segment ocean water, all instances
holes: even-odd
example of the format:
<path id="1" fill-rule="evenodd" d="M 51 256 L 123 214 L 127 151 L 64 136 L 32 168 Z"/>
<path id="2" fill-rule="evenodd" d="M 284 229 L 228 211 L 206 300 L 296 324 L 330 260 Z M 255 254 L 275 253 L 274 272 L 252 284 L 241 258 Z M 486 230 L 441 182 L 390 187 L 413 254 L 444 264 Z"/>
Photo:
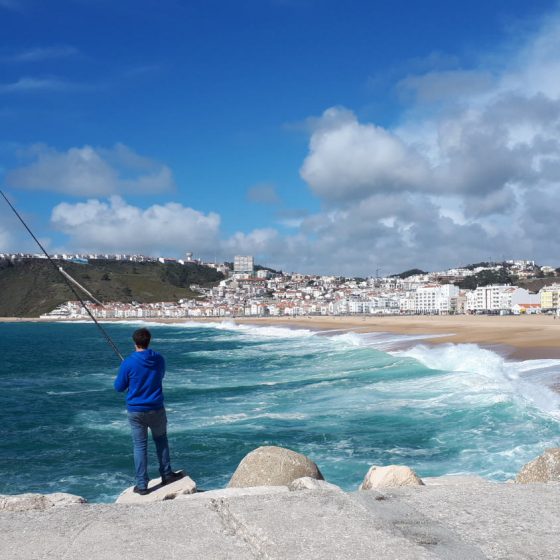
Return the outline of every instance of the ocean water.
<path id="1" fill-rule="evenodd" d="M 560 376 L 560 360 L 508 362 L 493 352 L 471 345 L 424 346 L 422 340 L 381 334 L 324 333 L 278 328 L 195 323 L 178 325 L 150 325 L 153 335 L 152 347 L 165 355 L 168 368 L 165 385 L 173 469 L 185 469 L 203 490 L 225 486 L 242 457 L 260 445 L 281 445 L 305 454 L 318 464 L 326 479 L 348 490 L 356 489 L 370 465 L 407 464 L 423 476 L 475 473 L 498 481 L 513 477 L 523 464 L 549 447 L 560 445 L 560 396 L 547 388 L 545 384 Z M 122 394 L 115 393 L 112 386 L 119 362 L 93 325 L 88 323 L 0 323 L 2 358 L 0 362 L 0 494 L 65 491 L 81 495 L 94 502 L 110 502 L 133 481 L 132 447 Z M 124 354 L 132 350 L 130 335 L 138 323 L 104 325 Z M 151 476 L 158 476 L 153 444 L 150 449 Z"/>

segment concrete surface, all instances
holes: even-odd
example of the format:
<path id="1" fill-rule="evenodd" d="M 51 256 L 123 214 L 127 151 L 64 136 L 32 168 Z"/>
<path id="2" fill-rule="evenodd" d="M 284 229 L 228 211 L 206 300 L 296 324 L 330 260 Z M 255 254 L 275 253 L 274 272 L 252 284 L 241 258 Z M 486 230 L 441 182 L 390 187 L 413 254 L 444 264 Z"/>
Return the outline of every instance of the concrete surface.
<path id="1" fill-rule="evenodd" d="M 3 560 L 42 559 L 117 560 L 147 558 L 190 559 L 346 559 L 407 560 L 439 559 L 452 560 L 507 559 L 557 560 L 560 556 L 560 483 L 530 485 L 496 484 L 467 479 L 422 486 L 345 493 L 337 491 L 269 491 L 265 488 L 236 491 L 218 491 L 182 496 L 175 500 L 137 505 L 75 505 L 43 511 L 0 512 L 0 556 Z"/>

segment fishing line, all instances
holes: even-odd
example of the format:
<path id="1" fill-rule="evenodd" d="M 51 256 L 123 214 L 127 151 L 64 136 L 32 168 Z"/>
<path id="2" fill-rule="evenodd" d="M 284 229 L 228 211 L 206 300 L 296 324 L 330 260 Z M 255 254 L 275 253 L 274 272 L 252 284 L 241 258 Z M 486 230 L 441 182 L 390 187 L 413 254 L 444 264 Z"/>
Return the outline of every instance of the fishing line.
<path id="1" fill-rule="evenodd" d="M 81 296 L 80 296 L 64 273 L 57 266 L 46 251 L 43 246 L 8 199 L 1 189 L 0 193 L 6 202 L 17 217 L 35 241 L 45 255 L 48 260 L 54 268 L 62 277 L 66 284 L 79 301 L 98 328 L 108 343 L 122 362 L 124 359 L 116 345 L 106 331 L 99 323 L 86 305 Z"/>

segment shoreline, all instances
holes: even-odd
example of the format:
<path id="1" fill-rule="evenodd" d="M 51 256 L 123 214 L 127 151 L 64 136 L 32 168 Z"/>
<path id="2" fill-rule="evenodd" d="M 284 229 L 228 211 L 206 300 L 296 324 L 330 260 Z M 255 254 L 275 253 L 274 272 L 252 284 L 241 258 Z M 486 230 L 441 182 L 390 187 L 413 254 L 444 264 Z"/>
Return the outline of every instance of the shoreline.
<path id="1" fill-rule="evenodd" d="M 508 359 L 519 361 L 541 359 L 560 359 L 560 322 L 549 316 L 542 315 L 522 316 L 409 316 L 365 317 L 337 316 L 282 318 L 238 318 L 235 322 L 245 324 L 302 328 L 318 331 L 345 331 L 359 334 L 374 333 L 391 333 L 399 335 L 419 337 L 417 343 L 435 346 L 442 344 L 474 344 L 493 351 Z"/>
<path id="2" fill-rule="evenodd" d="M 258 326 L 271 326 L 319 331 L 343 331 L 361 334 L 378 332 L 421 337 L 421 344 L 436 345 L 448 343 L 459 344 L 475 344 L 498 353 L 510 360 L 560 359 L 560 321 L 549 315 L 507 316 L 463 315 L 450 315 L 448 316 L 352 316 L 270 317 L 230 317 L 149 318 L 105 319 L 100 322 L 139 322 L 161 324 L 176 324 L 197 322 L 206 323 L 228 322 Z M 43 323 L 72 322 L 72 318 L 60 320 L 34 318 L 0 317 L 0 323 Z M 88 319 L 79 319 L 80 322 Z"/>

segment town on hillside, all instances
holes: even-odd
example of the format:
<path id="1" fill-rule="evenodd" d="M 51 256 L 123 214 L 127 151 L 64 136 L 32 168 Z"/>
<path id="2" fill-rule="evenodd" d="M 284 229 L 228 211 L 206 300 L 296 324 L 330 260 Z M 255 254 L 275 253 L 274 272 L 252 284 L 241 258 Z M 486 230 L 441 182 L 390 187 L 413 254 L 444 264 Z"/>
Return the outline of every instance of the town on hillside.
<path id="1" fill-rule="evenodd" d="M 107 302 L 102 305 L 88 303 L 89 310 L 98 319 L 129 319 L 162 318 L 269 316 L 356 315 L 388 315 L 511 314 L 556 313 L 560 308 L 560 283 L 553 283 L 559 271 L 551 266 L 539 266 L 530 260 L 510 260 L 499 263 L 483 263 L 437 272 L 426 272 L 416 269 L 401 274 L 384 277 L 352 278 L 281 272 L 255 265 L 253 256 L 235 256 L 233 263 L 205 263 L 193 258 L 192 253 L 186 253 L 184 260 L 136 255 L 112 255 L 106 254 L 84 255 L 52 255 L 54 259 L 86 264 L 91 260 L 106 260 L 189 264 L 193 262 L 215 268 L 224 274 L 225 278 L 213 287 L 190 286 L 200 296 L 194 299 L 153 303 L 139 303 Z M 68 301 L 41 317 L 51 319 L 86 318 L 88 313 L 78 301 Z M 543 286 L 535 293 L 515 283 L 526 283 L 532 279 L 544 279 Z M 0 254 L 0 259 L 47 258 L 40 255 Z"/>

